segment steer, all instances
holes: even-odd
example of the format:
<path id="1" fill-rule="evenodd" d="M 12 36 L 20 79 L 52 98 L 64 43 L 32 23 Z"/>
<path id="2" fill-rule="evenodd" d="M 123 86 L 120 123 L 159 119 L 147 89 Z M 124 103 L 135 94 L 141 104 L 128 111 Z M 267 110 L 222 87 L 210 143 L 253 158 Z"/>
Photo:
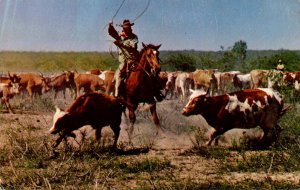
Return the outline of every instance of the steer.
<path id="1" fill-rule="evenodd" d="M 54 96 L 54 98 L 56 98 L 59 91 L 62 91 L 64 98 L 64 99 L 66 98 L 65 95 L 66 88 L 69 88 L 71 92 L 72 88 L 72 86 L 75 86 L 74 77 L 74 73 L 70 71 L 66 71 L 59 75 L 54 77 L 49 78 L 49 81 L 47 83 L 49 87 L 55 91 Z"/>
<path id="2" fill-rule="evenodd" d="M 56 112 L 53 118 L 53 125 L 50 130 L 50 133 L 53 134 L 60 133 L 60 135 L 57 139 L 55 143 L 53 144 L 53 148 L 57 147 L 64 138 L 68 136 L 74 136 L 73 131 L 78 129 L 85 125 L 91 125 L 92 128 L 96 129 L 95 135 L 97 140 L 100 140 L 101 136 L 101 131 L 102 127 L 109 125 L 114 133 L 114 141 L 113 148 L 116 148 L 120 132 L 120 127 L 122 112 L 124 111 L 124 107 L 121 103 L 120 100 L 112 96 L 106 95 L 108 94 L 94 92 L 94 93 L 85 94 L 77 98 L 71 106 L 66 112 L 62 111 L 58 108 L 56 108 Z"/>
<path id="3" fill-rule="evenodd" d="M 44 77 L 37 74 L 31 73 L 24 73 L 19 75 L 20 79 L 21 77 L 20 84 L 20 91 L 27 91 L 30 97 L 30 99 L 32 102 L 34 93 L 36 93 L 40 95 L 42 95 L 43 92 L 46 92 L 50 90 L 50 87 L 47 85 L 46 80 Z"/>
<path id="4" fill-rule="evenodd" d="M 260 140 L 260 148 L 265 148 L 271 145 L 271 144 L 280 132 L 280 127 L 278 124 L 279 119 L 286 110 L 283 110 L 283 101 L 281 98 L 279 93 L 267 88 L 261 88 L 257 89 L 251 89 L 243 90 L 219 96 L 209 97 L 202 91 L 194 91 L 188 103 L 183 109 L 182 114 L 186 116 L 200 114 L 203 116 L 210 126 L 214 128 L 214 131 L 211 135 L 210 139 L 207 143 L 208 146 L 216 137 L 216 146 L 218 143 L 218 138 L 227 131 L 236 128 L 242 128 L 246 129 L 253 128 L 260 126 L 264 133 L 263 137 Z"/>
<path id="5" fill-rule="evenodd" d="M 90 74 L 75 74 L 75 78 L 74 79 L 76 87 L 76 97 L 78 97 L 80 93 L 81 88 L 83 88 L 85 93 L 97 91 L 96 90 L 106 91 L 105 86 L 105 82 L 100 78 L 96 75 Z"/>

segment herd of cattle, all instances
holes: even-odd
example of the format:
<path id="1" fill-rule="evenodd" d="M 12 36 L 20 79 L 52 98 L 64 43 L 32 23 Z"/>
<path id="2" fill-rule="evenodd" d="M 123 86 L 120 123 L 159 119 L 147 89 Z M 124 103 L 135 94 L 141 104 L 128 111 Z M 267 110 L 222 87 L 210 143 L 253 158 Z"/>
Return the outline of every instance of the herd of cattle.
<path id="1" fill-rule="evenodd" d="M 227 131 L 233 128 L 251 128 L 259 126 L 263 129 L 264 135 L 261 140 L 265 146 L 269 145 L 280 130 L 278 120 L 286 110 L 283 107 L 283 101 L 278 93 L 272 89 L 284 85 L 299 90 L 300 72 L 285 72 L 274 70 L 253 70 L 249 73 L 244 74 L 238 71 L 222 72 L 215 70 L 197 70 L 193 72 L 161 72 L 159 77 L 161 86 L 164 90 L 167 99 L 174 99 L 185 100 L 190 95 L 189 103 L 183 108 L 182 114 L 186 116 L 197 114 L 201 114 L 214 129 L 208 144 L 213 140 Z M 58 92 L 62 92 L 65 99 L 66 89 L 69 89 L 71 95 L 76 100 L 68 110 L 69 114 L 58 113 L 62 125 L 69 121 L 75 123 L 67 118 L 73 114 L 77 115 L 84 110 L 90 109 L 99 100 L 99 105 L 110 105 L 117 100 L 111 95 L 114 91 L 114 71 L 110 70 L 102 71 L 95 69 L 84 73 L 79 73 L 76 71 L 67 71 L 51 76 L 43 76 L 42 74 L 28 73 L 8 73 L 0 77 L 0 97 L 10 113 L 14 113 L 9 103 L 10 98 L 19 93 L 27 92 L 31 101 L 33 100 L 35 94 L 41 95 L 52 89 L 56 98 Z M 110 122 L 99 121 L 96 119 L 92 126 L 96 123 L 109 125 L 113 123 L 112 129 L 115 133 L 115 138 L 114 147 L 116 145 L 119 134 L 119 126 L 120 122 L 108 115 L 107 118 L 111 118 Z M 64 129 L 65 133 L 57 139 L 56 147 L 65 136 L 73 136 L 72 130 L 81 126 L 78 126 L 69 130 Z M 55 122 L 50 132 L 57 133 L 59 124 Z M 118 116 L 119 118 L 123 108 L 118 106 Z M 99 90 L 105 93 L 91 93 Z M 82 88 L 85 96 L 80 96 Z M 98 100 L 92 104 L 91 100 Z M 105 114 L 100 109 L 101 115 Z M 92 106 L 86 107 L 87 103 Z"/>
<path id="2" fill-rule="evenodd" d="M 164 90 L 167 99 L 174 99 L 178 98 L 181 100 L 187 99 L 190 94 L 190 89 L 202 89 L 207 92 L 210 96 L 216 95 L 220 95 L 239 90 L 248 89 L 254 89 L 262 87 L 275 88 L 281 85 L 286 85 L 299 91 L 300 87 L 300 72 L 285 72 L 269 70 L 253 70 L 250 72 L 245 74 L 238 71 L 222 72 L 215 70 L 197 70 L 193 72 L 161 72 L 159 77 L 160 79 L 160 84 Z M 67 71 L 50 76 L 44 76 L 40 73 L 17 73 L 12 74 L 8 73 L 0 75 L 0 94 L 1 102 L 5 105 L 9 112 L 13 113 L 8 100 L 18 93 L 27 92 L 31 101 L 32 101 L 34 95 L 41 95 L 50 90 L 54 90 L 54 98 L 57 97 L 58 92 L 62 92 L 65 99 L 66 97 L 65 93 L 68 88 L 74 99 L 80 95 L 82 88 L 84 93 L 93 92 L 99 90 L 108 94 L 113 94 L 115 86 L 114 83 L 114 71 L 110 70 L 102 71 L 98 69 L 94 69 L 83 73 L 79 73 L 76 71 Z M 277 80 L 279 76 L 281 80 Z"/>

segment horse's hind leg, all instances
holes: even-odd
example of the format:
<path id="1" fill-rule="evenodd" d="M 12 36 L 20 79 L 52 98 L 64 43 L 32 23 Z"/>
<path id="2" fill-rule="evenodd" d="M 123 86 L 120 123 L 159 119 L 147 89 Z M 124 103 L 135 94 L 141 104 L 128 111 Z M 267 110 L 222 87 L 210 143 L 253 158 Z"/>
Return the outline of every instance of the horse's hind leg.
<path id="1" fill-rule="evenodd" d="M 163 134 L 164 132 L 164 131 L 161 127 L 158 116 L 157 115 L 156 107 L 156 103 L 152 103 L 154 104 L 151 104 L 150 109 L 150 113 L 151 111 L 152 118 L 156 126 L 156 134 L 157 136 L 160 130 Z"/>

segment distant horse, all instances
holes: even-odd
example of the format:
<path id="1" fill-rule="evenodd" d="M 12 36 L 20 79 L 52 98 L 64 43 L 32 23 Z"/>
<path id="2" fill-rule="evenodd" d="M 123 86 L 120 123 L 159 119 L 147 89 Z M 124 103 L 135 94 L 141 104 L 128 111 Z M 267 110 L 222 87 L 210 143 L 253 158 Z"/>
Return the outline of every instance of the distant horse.
<path id="1" fill-rule="evenodd" d="M 155 93 L 157 91 L 158 75 L 161 69 L 159 63 L 159 52 L 158 50 L 161 45 L 156 46 L 151 44 L 147 45 L 143 44 L 143 49 L 140 51 L 138 61 L 130 66 L 130 72 L 127 77 L 124 86 L 123 92 L 124 96 L 124 100 L 129 111 L 130 127 L 129 132 L 129 136 L 131 136 L 133 132 L 133 127 L 136 120 L 135 110 L 137 109 L 139 103 L 148 103 L 150 106 L 150 111 L 154 122 L 156 126 L 156 133 L 158 134 L 159 130 L 162 131 L 156 110 L 156 100 L 154 99 Z"/>

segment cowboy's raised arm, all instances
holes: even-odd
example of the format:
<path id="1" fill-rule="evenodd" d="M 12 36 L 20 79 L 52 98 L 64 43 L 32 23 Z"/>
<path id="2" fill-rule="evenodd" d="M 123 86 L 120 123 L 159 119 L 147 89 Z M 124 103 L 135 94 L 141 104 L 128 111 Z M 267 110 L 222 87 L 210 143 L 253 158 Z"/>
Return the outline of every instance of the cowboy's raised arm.
<path id="1" fill-rule="evenodd" d="M 109 24 L 108 31 L 109 35 L 113 37 L 114 39 L 119 40 L 121 39 L 118 33 L 113 26 L 113 24 L 111 21 Z"/>

